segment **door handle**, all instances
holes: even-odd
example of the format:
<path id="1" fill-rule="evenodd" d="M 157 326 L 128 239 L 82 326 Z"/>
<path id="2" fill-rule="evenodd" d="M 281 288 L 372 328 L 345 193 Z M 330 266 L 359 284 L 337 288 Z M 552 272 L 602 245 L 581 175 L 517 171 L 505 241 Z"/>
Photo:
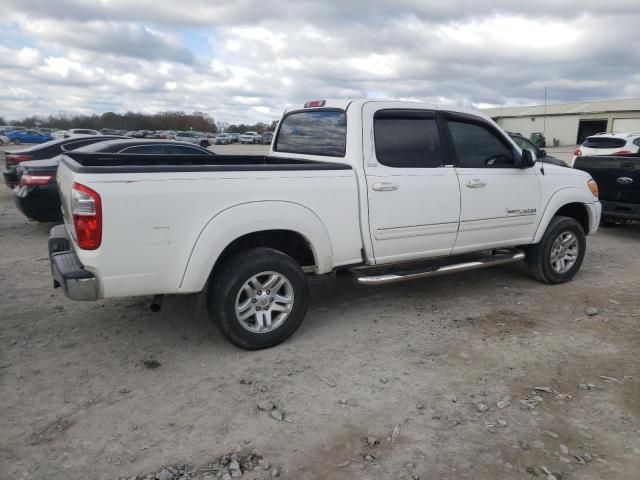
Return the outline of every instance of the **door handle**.
<path id="1" fill-rule="evenodd" d="M 398 189 L 399 188 L 397 184 L 392 183 L 388 182 L 379 182 L 381 183 L 376 183 L 372 185 L 372 189 L 376 191 L 393 191 Z"/>
<path id="2" fill-rule="evenodd" d="M 487 184 L 486 182 L 480 179 L 473 179 L 466 181 L 465 185 L 469 188 L 481 188 L 486 186 Z"/>

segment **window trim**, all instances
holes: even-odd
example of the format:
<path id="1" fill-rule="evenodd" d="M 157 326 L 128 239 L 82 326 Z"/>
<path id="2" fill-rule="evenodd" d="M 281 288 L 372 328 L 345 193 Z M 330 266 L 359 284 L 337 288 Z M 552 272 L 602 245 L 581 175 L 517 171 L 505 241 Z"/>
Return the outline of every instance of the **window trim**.
<path id="1" fill-rule="evenodd" d="M 400 169 L 429 169 L 446 167 L 452 165 L 452 160 L 447 139 L 444 134 L 443 129 L 442 120 L 437 110 L 402 108 L 382 108 L 374 112 L 373 117 L 372 128 L 373 150 L 377 163 L 387 168 Z M 409 167 L 405 166 L 392 166 L 381 162 L 378 156 L 377 147 L 375 136 L 375 123 L 377 118 L 384 118 L 388 114 L 389 118 L 404 119 L 410 119 L 415 118 L 429 120 L 435 120 L 436 127 L 438 134 L 443 163 L 435 167 L 427 166 L 413 166 Z"/>
<path id="2" fill-rule="evenodd" d="M 346 157 L 348 133 L 348 119 L 346 110 L 334 107 L 332 108 L 311 108 L 295 110 L 285 113 L 279 122 L 277 132 L 272 140 L 272 148 L 274 152 L 286 153 L 292 155 L 307 155 L 338 158 L 342 158 Z M 278 149 L 278 142 L 280 135 L 282 126 L 286 118 L 291 115 L 301 113 L 318 112 L 316 111 L 331 112 L 338 112 L 343 114 L 345 119 L 345 145 L 342 154 L 333 155 L 331 154 L 323 154 L 303 152 L 302 151 L 296 152 L 290 152 Z"/>
<path id="3" fill-rule="evenodd" d="M 207 155 L 210 153 L 203 150 L 207 150 L 195 144 L 186 145 L 178 144 L 163 144 L 167 150 L 166 154 L 171 155 L 197 155 L 195 154 L 203 155 Z M 198 153 L 170 153 L 170 148 L 174 148 L 190 150 L 197 152 Z"/>
<path id="4" fill-rule="evenodd" d="M 166 143 L 160 143 L 156 144 L 136 145 L 132 145 L 125 148 L 115 153 L 120 153 L 138 155 L 167 155 L 166 149 L 167 145 Z M 163 147 L 164 153 L 142 153 L 130 152 L 126 151 L 136 148 L 142 148 L 149 147 L 151 146 L 155 147 L 159 146 Z"/>
<path id="5" fill-rule="evenodd" d="M 520 154 L 515 146 L 515 142 L 511 141 L 498 129 L 484 118 L 469 114 L 457 112 L 446 111 L 442 111 L 441 115 L 443 119 L 443 125 L 446 130 L 446 137 L 449 144 L 451 159 L 455 168 L 485 168 L 489 169 L 504 168 L 519 169 L 517 158 Z M 461 166 L 457 154 L 448 123 L 450 121 L 472 124 L 488 130 L 496 136 L 503 145 L 509 148 L 512 152 L 514 163 L 511 165 L 501 165 L 477 167 Z"/>

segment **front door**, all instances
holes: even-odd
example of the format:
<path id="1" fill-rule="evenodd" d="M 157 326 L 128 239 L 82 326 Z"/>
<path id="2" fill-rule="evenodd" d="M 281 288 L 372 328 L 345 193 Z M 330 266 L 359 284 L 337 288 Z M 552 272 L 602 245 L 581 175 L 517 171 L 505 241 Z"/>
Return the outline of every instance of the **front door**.
<path id="1" fill-rule="evenodd" d="M 444 113 L 450 137 L 460 186 L 461 196 L 460 229 L 452 253 L 460 253 L 504 246 L 512 246 L 529 243 L 533 237 L 541 215 L 540 206 L 541 191 L 537 168 L 517 168 L 515 158 L 519 153 L 500 131 L 489 122 L 479 117 L 463 114 Z"/>
<path id="2" fill-rule="evenodd" d="M 369 223 L 374 255 L 377 264 L 389 263 L 450 254 L 457 235 L 460 210 L 460 192 L 456 173 L 449 161 L 441 140 L 442 122 L 437 119 L 435 110 L 376 108 L 375 104 L 366 104 L 363 110 L 365 138 L 373 140 L 365 143 L 364 156 L 369 212 Z"/>

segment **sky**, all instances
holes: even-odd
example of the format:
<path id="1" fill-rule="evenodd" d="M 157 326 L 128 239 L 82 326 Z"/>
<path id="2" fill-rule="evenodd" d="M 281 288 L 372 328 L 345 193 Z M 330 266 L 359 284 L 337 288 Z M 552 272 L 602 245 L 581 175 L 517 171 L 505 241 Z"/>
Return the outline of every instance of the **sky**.
<path id="1" fill-rule="evenodd" d="M 118 112 L 203 111 L 219 121 L 238 123 L 269 122 L 280 117 L 286 105 L 302 105 L 306 100 L 330 98 L 365 98 L 422 101 L 476 108 L 543 103 L 545 86 L 551 103 L 640 97 L 640 0 L 538 0 L 534 2 L 495 0 L 340 0 L 4 0 L 0 20 L 0 116 L 11 120 L 33 115 Z"/>

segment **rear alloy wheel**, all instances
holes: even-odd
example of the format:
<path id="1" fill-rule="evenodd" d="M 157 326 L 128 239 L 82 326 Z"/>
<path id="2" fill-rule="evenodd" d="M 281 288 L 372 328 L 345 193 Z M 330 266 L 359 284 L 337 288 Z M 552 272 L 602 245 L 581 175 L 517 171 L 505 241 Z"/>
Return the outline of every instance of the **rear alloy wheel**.
<path id="1" fill-rule="evenodd" d="M 259 333 L 267 333 L 276 329 L 285 321 L 291 312 L 295 297 L 293 286 L 285 275 L 272 271 L 265 271 L 252 276 L 241 288 L 236 298 L 236 317 L 240 324 L 250 332 Z"/>
<path id="2" fill-rule="evenodd" d="M 12 142 L 16 145 L 17 145 L 21 144 L 21 140 L 20 139 L 16 139 Z"/>
<path id="3" fill-rule="evenodd" d="M 272 347 L 282 342 L 295 332 L 304 318 L 308 305 L 308 289 L 307 280 L 303 271 L 295 260 L 282 252 L 268 248 L 256 248 L 231 258 L 213 274 L 207 295 L 209 315 L 224 336 L 232 343 L 242 348 L 253 350 Z"/>
<path id="4" fill-rule="evenodd" d="M 539 243 L 528 247 L 526 261 L 532 275 L 541 282 L 553 284 L 563 283 L 572 279 L 580 268 L 584 258 L 586 247 L 586 235 L 581 225 L 573 218 L 558 216 L 553 218 Z"/>

